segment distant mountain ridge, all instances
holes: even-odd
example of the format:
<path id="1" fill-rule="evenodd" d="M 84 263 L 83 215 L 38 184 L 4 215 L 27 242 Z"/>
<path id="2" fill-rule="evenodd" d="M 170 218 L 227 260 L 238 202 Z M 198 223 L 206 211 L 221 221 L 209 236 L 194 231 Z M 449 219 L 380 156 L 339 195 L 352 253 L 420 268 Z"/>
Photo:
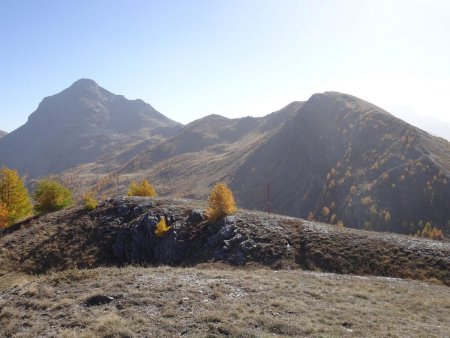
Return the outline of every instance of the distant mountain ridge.
<path id="1" fill-rule="evenodd" d="M 0 130 L 0 138 L 1 138 L 6 135 L 8 134 L 8 133 L 2 130 Z"/>
<path id="2" fill-rule="evenodd" d="M 315 94 L 306 102 L 293 102 L 282 109 L 266 116 L 231 119 L 216 115 L 209 115 L 184 126 L 167 118 L 139 99 L 132 101 L 106 91 L 91 80 L 80 80 L 63 92 L 43 100 L 26 124 L 0 140 L 0 162 L 28 173 L 33 177 L 55 173 L 79 194 L 94 188 L 103 196 L 126 194 L 130 181 L 148 177 L 157 188 L 159 195 L 204 199 L 215 182 L 224 181 L 230 185 L 240 206 L 248 209 L 267 210 L 269 196 L 272 212 L 371 230 L 414 233 L 428 222 L 450 234 L 450 143 L 408 124 L 376 106 L 350 95 L 334 92 Z"/>
<path id="3" fill-rule="evenodd" d="M 56 173 L 77 165 L 94 161 L 100 156 L 107 154 L 113 154 L 128 147 L 133 144 L 144 140 L 150 143 L 155 143 L 162 138 L 175 134 L 183 125 L 169 119 L 141 100 L 129 100 L 122 96 L 113 94 L 99 86 L 93 80 L 85 79 L 80 79 L 68 88 L 57 94 L 43 99 L 36 111 L 29 116 L 27 123 L 4 137 L 0 143 L 0 163 L 17 169 L 34 177 Z"/>

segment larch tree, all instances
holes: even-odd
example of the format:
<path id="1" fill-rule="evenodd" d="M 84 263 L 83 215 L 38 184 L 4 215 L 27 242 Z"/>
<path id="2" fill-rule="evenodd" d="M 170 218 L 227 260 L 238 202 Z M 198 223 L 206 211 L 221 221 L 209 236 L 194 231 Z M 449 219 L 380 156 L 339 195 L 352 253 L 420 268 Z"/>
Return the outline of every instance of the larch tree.
<path id="1" fill-rule="evenodd" d="M 157 194 L 154 188 L 151 183 L 149 183 L 147 179 L 144 179 L 140 184 L 136 184 L 134 181 L 130 184 L 128 192 L 128 196 L 140 196 L 153 197 L 157 196 Z"/>
<path id="2" fill-rule="evenodd" d="M 33 197 L 36 202 L 35 209 L 40 213 L 45 213 L 60 210 L 73 204 L 72 193 L 70 190 L 55 180 L 50 178 L 46 178 L 48 179 L 43 179 L 37 182 L 34 193 L 33 192 Z"/>
<path id="3" fill-rule="evenodd" d="M 228 215 L 232 214 L 236 212 L 236 206 L 233 194 L 225 183 L 216 183 L 213 187 L 210 193 L 208 201 L 208 206 L 207 213 L 209 217 L 213 222 Z"/>
<path id="4" fill-rule="evenodd" d="M 4 227 L 8 226 L 32 214 L 33 207 L 31 201 L 28 191 L 25 186 L 23 181 L 16 170 L 10 169 L 4 166 L 0 171 L 0 204 L 2 204 L 2 217 L 8 219 L 5 223 Z"/>

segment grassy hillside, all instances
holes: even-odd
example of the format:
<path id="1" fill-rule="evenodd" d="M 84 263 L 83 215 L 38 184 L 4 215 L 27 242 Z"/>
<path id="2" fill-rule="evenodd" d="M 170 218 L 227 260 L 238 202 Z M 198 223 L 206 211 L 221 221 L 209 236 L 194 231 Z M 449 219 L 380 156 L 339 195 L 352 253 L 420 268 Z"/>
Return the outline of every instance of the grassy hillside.
<path id="1" fill-rule="evenodd" d="M 210 223 L 203 213 L 205 203 L 193 200 L 156 198 L 117 198 L 104 202 L 93 211 L 72 208 L 26 220 L 0 232 L 0 336 L 11 337 L 146 337 L 203 336 L 262 337 L 337 336 L 360 337 L 441 337 L 450 335 L 450 288 L 442 284 L 450 285 L 450 243 L 343 228 L 295 218 L 242 210 L 216 223 Z M 154 232 L 156 224 L 163 216 L 171 228 L 165 237 L 157 237 Z"/>
<path id="2" fill-rule="evenodd" d="M 364 277 L 282 270 L 278 271 L 262 269 L 245 270 L 203 266 L 196 268 L 172 268 L 168 267 L 150 268 L 99 268 L 91 270 L 70 270 L 21 280 L 13 287 L 0 293 L 0 335 L 7 337 L 15 336 L 32 337 L 38 336 L 57 337 L 173 337 L 177 336 L 198 337 L 304 337 L 444 337 L 450 335 L 450 309 L 449 304 L 450 292 L 448 287 L 388 278 Z"/>

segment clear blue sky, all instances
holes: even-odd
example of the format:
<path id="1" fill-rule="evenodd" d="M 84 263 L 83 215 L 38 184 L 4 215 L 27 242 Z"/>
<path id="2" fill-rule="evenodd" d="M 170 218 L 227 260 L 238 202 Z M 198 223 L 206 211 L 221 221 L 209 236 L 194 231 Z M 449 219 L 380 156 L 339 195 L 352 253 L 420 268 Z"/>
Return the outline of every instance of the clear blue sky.
<path id="1" fill-rule="evenodd" d="M 329 1 L 273 0 L 205 0 L 115 1 L 1 0 L 0 5 L 0 129 L 11 131 L 24 123 L 43 98 L 61 91 L 79 78 L 91 78 L 108 90 L 131 99 L 141 98 L 172 119 L 185 123 L 212 113 L 233 117 L 250 115 L 259 116 L 279 109 L 295 100 L 307 100 L 312 93 L 330 90 L 346 92 L 360 97 L 391 111 L 398 109 L 450 121 L 450 0 Z"/>

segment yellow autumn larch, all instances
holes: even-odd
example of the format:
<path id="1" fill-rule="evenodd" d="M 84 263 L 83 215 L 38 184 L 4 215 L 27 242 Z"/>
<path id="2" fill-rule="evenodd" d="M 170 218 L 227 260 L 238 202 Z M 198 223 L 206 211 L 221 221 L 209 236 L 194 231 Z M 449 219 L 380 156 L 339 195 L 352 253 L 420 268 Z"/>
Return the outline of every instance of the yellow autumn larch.
<path id="1" fill-rule="evenodd" d="M 216 183 L 213 187 L 210 193 L 208 201 L 208 206 L 207 213 L 209 217 L 213 222 L 228 215 L 232 214 L 236 212 L 236 206 L 233 194 L 225 183 Z"/>

